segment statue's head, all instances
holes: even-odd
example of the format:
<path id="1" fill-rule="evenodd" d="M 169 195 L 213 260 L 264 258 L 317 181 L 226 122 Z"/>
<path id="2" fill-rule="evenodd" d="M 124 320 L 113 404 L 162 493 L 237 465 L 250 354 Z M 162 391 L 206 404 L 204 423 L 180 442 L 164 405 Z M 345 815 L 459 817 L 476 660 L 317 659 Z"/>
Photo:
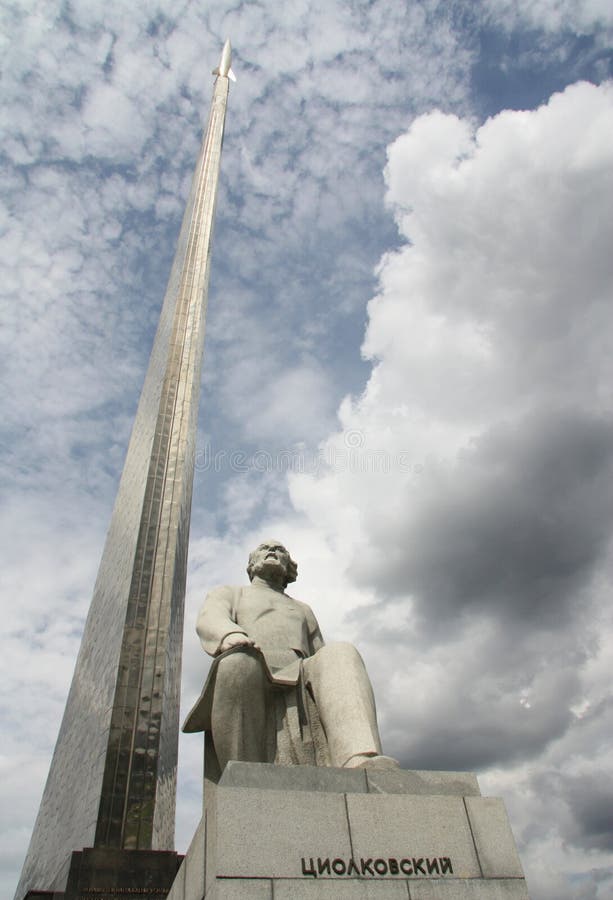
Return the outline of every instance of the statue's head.
<path id="1" fill-rule="evenodd" d="M 278 541 L 271 539 L 261 543 L 249 556 L 247 571 L 250 581 L 257 575 L 266 579 L 272 576 L 274 580 L 280 580 L 279 575 L 283 571 L 284 586 L 295 581 L 297 577 L 297 565 L 285 547 Z"/>

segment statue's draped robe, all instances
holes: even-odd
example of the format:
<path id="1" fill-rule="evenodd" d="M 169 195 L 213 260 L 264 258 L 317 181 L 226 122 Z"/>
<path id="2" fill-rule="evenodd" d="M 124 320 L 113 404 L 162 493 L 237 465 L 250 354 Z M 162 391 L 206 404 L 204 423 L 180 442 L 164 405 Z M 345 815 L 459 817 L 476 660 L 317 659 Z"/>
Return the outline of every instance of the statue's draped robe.
<path id="1" fill-rule="evenodd" d="M 203 649 L 215 658 L 201 695 L 182 727 L 185 732 L 212 731 L 211 712 L 218 669 L 221 661 L 233 653 L 248 653 L 261 659 L 266 676 L 274 690 L 269 733 L 268 761 L 283 765 L 330 765 L 326 736 L 320 722 L 317 707 L 301 676 L 302 660 L 312 656 L 325 645 L 316 619 L 309 606 L 263 584 L 259 583 L 241 587 L 222 586 L 214 589 L 207 595 L 196 625 Z M 242 646 L 220 653 L 220 648 L 228 635 L 237 632 L 247 635 L 261 649 L 257 650 Z"/>

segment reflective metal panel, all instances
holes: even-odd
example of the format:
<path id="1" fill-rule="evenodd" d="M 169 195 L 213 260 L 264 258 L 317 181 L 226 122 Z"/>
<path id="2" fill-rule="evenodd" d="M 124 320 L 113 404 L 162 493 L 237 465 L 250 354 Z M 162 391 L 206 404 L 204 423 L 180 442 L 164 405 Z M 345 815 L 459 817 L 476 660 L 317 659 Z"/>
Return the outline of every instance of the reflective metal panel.
<path id="1" fill-rule="evenodd" d="M 173 848 L 182 632 L 195 439 L 212 231 L 229 80 L 221 76 L 216 80 L 208 127 L 202 145 L 109 530 L 56 749 L 16 897 L 21 900 L 29 888 L 50 889 L 69 852 L 89 845 L 164 850 Z"/>

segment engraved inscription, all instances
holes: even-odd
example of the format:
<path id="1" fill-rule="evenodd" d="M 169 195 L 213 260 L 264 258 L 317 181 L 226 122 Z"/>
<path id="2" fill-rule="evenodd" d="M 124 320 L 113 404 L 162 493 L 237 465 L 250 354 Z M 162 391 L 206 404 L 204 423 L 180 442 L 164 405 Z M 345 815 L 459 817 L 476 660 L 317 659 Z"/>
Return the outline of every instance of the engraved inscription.
<path id="1" fill-rule="evenodd" d="M 143 895 L 150 896 L 152 895 L 167 896 L 169 889 L 148 887 L 98 888 L 82 888 L 80 892 L 83 898 L 95 897 L 98 900 L 106 900 L 107 897 L 115 898 L 119 896 L 134 895 Z"/>
<path id="2" fill-rule="evenodd" d="M 358 876 L 385 877 L 389 875 L 394 876 L 406 876 L 453 875 L 452 859 L 448 856 L 430 857 L 406 857 L 401 859 L 393 858 L 360 858 L 359 863 L 351 857 L 347 862 L 341 858 L 331 859 L 318 857 L 316 863 L 313 857 L 301 857 L 301 870 L 303 875 L 316 878 L 320 876 Z"/>

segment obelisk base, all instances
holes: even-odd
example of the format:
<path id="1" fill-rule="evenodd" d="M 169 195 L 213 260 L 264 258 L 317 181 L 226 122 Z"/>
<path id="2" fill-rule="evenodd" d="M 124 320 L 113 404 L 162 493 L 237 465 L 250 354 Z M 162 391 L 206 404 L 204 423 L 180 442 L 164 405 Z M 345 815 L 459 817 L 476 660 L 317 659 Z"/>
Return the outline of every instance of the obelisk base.
<path id="1" fill-rule="evenodd" d="M 113 900 L 165 900 L 174 882 L 184 857 L 173 851 L 129 850 L 109 848 L 86 848 L 72 853 L 67 864 L 67 880 L 64 888 L 47 891 L 29 891 L 24 900 Z"/>
<path id="2" fill-rule="evenodd" d="M 167 900 L 316 900 L 370 900 L 376 898 L 418 900 L 528 900 L 527 888 L 502 800 L 481 797 L 476 777 L 470 773 L 293 767 L 229 762 L 217 786 L 206 782 L 205 813 Z"/>

